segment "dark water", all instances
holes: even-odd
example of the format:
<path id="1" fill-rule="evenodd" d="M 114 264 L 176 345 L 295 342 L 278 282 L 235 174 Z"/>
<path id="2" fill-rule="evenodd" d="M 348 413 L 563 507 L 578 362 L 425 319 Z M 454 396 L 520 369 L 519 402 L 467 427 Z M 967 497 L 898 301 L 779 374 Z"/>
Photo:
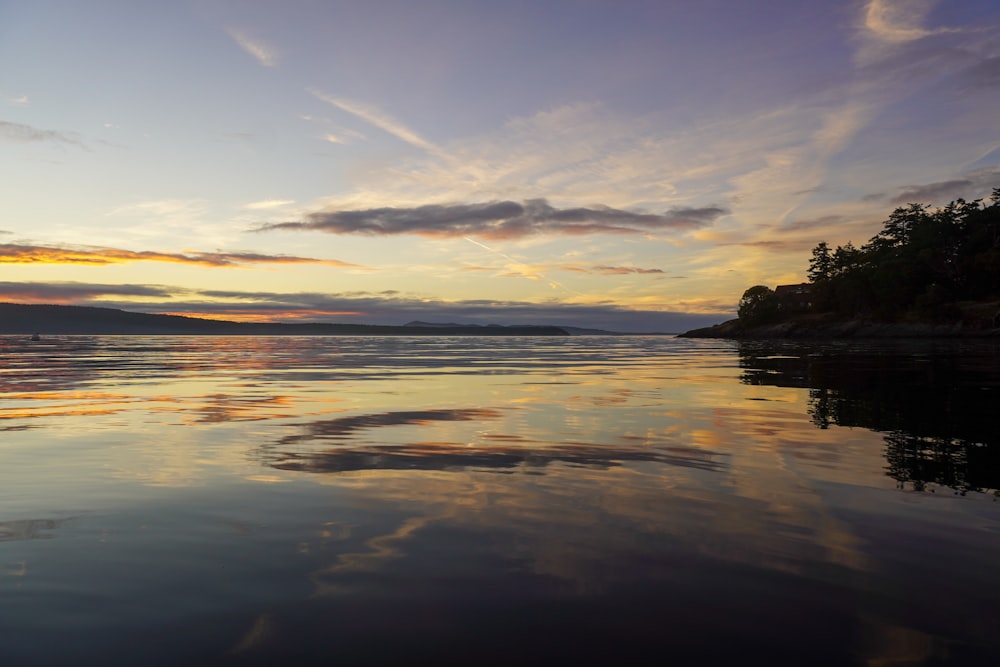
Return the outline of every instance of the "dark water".
<path id="1" fill-rule="evenodd" d="M 1000 347 L 990 343 L 744 344 L 659 337 L 532 339 L 66 337 L 35 342 L 0 337 L 0 665 L 387 664 L 607 663 L 821 665 L 1000 665 Z"/>

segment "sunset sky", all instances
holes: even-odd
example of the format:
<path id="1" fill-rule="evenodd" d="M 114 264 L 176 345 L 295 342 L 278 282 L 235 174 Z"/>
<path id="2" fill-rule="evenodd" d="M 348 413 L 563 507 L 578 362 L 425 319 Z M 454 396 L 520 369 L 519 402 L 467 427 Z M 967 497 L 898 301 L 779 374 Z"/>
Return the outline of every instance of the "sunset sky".
<path id="1" fill-rule="evenodd" d="M 1000 4 L 995 0 L 695 1 L 665 0 L 284 0 L 0 0 L 0 301 L 86 305 L 240 319 L 400 324 L 411 321 L 556 324 L 630 331 L 679 331 L 730 318 L 745 287 L 803 281 L 812 246 L 867 241 L 895 207 L 912 201 L 934 205 L 988 196 L 1000 183 Z"/>

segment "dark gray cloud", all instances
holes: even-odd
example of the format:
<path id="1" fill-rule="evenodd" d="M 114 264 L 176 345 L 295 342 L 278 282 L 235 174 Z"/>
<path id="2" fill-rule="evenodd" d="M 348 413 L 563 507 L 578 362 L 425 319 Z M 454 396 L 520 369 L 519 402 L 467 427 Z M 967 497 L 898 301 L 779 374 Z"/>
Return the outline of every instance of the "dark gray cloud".
<path id="1" fill-rule="evenodd" d="M 469 324 L 539 324 L 601 328 L 619 331 L 647 331 L 676 332 L 718 322 L 729 317 L 729 313 L 695 314 L 632 309 L 611 303 L 581 305 L 552 302 L 543 304 L 515 301 L 486 299 L 451 302 L 393 295 L 366 293 L 304 293 L 284 294 L 207 291 L 199 293 L 204 297 L 228 301 L 240 310 L 273 314 L 277 318 L 287 318 L 289 313 L 299 312 L 305 319 L 346 322 L 350 321 L 377 324 L 401 324 L 415 320 Z M 234 312 L 231 305 L 220 305 L 220 313 Z M 192 302 L 192 308 L 201 309 L 212 306 Z"/>
<path id="2" fill-rule="evenodd" d="M 936 202 L 955 199 L 965 194 L 972 186 L 972 181 L 967 179 L 956 179 L 915 186 L 909 186 L 903 189 L 891 199 L 892 203 L 924 203 L 929 201 Z"/>
<path id="3" fill-rule="evenodd" d="M 348 440 L 357 437 L 360 432 L 387 426 L 421 426 L 431 422 L 446 421 L 482 421 L 499 418 L 502 414 L 495 409 L 475 408 L 463 409 L 438 409 L 414 411 L 401 411 L 358 415 L 311 422 L 305 425 L 301 434 L 287 436 L 278 441 L 282 446 L 306 441 L 325 440 Z"/>
<path id="4" fill-rule="evenodd" d="M 148 313 L 168 313 L 276 321 L 355 323 L 397 325 L 416 320 L 439 323 L 527 325 L 531 324 L 594 328 L 626 332 L 678 332 L 718 323 L 733 316 L 735 305 L 720 312 L 704 314 L 634 309 L 608 302 L 582 305 L 557 302 L 539 303 L 482 299 L 453 302 L 404 296 L 396 292 L 286 293 L 223 291 L 194 291 L 184 288 L 154 285 L 111 285 L 76 283 L 8 283 L 0 283 L 0 301 L 99 306 Z M 144 302 L 135 297 L 149 297 Z"/>
<path id="5" fill-rule="evenodd" d="M 443 421 L 480 423 L 502 417 L 503 411 L 478 407 L 372 413 L 294 425 L 300 432 L 283 437 L 276 442 L 259 447 L 262 461 L 277 468 L 323 473 L 335 473 L 361 470 L 386 469 L 464 470 L 469 468 L 490 469 L 502 471 L 526 467 L 537 470 L 552 463 L 566 463 L 607 468 L 634 461 L 650 461 L 720 472 L 728 467 L 728 457 L 718 452 L 662 443 L 650 447 L 646 438 L 617 445 L 570 442 L 554 443 L 530 440 L 519 435 L 501 434 L 484 434 L 479 436 L 480 443 L 461 442 L 421 441 L 386 446 L 372 430 L 398 426 L 419 427 Z"/>
<path id="6" fill-rule="evenodd" d="M 960 75 L 960 81 L 964 88 L 968 89 L 991 88 L 1000 88 L 1000 56 L 993 56 L 995 57 L 986 58 L 964 70 Z"/>
<path id="7" fill-rule="evenodd" d="M 929 183 L 899 186 L 894 192 L 869 194 L 862 197 L 862 201 L 867 202 L 887 201 L 892 204 L 906 204 L 913 203 L 942 205 L 960 198 L 969 201 L 989 196 L 993 188 L 1000 187 L 1000 166 L 992 165 L 960 174 L 957 178 Z"/>
<path id="8" fill-rule="evenodd" d="M 891 202 L 895 204 L 922 203 L 943 204 L 961 198 L 971 200 L 987 196 L 993 188 L 1000 187 L 1000 166 L 991 166 L 962 174 L 960 178 L 926 184 L 904 186 L 899 189 L 898 193 L 891 198 Z"/>
<path id="9" fill-rule="evenodd" d="M 50 142 L 74 145 L 85 148 L 86 146 L 78 139 L 74 133 L 69 133 L 52 130 L 40 129 L 29 125 L 4 121 L 0 121 L 0 140 L 23 143 L 42 142 Z"/>
<path id="10" fill-rule="evenodd" d="M 142 285 L 112 285 L 71 282 L 0 282 L 0 301 L 28 302 L 69 303 L 84 305 L 100 305 L 89 302 L 93 299 L 111 296 L 132 296 L 162 298 L 169 297 L 177 293 L 177 289 L 162 286 Z"/>
<path id="11" fill-rule="evenodd" d="M 285 229 L 294 230 L 311 230 L 340 234 L 384 235 L 415 234 L 447 237 L 476 236 L 494 239 L 518 238 L 535 234 L 580 234 L 603 233 L 631 234 L 670 230 L 686 230 L 707 226 L 728 212 L 725 208 L 713 206 L 701 208 L 673 208 L 661 214 L 635 212 L 601 206 L 558 209 L 549 205 L 545 199 L 533 199 L 522 202 L 502 201 L 468 204 L 430 205 L 408 208 L 389 207 L 359 210 L 319 211 L 308 214 L 305 221 L 272 223 L 260 227 L 257 231 Z"/>

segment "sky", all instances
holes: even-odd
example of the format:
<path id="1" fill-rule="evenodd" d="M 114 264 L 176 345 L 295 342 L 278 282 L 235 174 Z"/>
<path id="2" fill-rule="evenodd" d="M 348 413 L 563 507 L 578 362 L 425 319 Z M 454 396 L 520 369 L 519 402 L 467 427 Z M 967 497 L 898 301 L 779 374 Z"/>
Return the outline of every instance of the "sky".
<path id="1" fill-rule="evenodd" d="M 401 324 L 412 321 L 580 326 L 631 332 L 675 332 L 730 319 L 746 287 L 802 282 L 816 243 L 861 245 L 876 234 L 894 208 L 912 202 L 935 206 L 989 196 L 1000 183 L 1000 4 L 993 0 L 689 1 L 673 0 L 282 0 L 0 0 L 0 301 L 98 306 L 246 321 L 308 321 Z"/>

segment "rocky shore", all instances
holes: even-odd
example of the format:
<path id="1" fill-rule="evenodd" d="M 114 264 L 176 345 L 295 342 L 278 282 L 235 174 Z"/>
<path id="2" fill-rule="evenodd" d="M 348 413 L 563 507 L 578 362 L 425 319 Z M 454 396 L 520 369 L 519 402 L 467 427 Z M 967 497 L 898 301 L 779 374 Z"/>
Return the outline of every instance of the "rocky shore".
<path id="1" fill-rule="evenodd" d="M 887 323 L 862 320 L 833 320 L 818 318 L 803 318 L 749 327 L 736 318 L 713 326 L 681 333 L 679 337 L 694 338 L 758 339 L 775 338 L 800 339 L 873 338 L 1000 338 L 1000 328 L 985 327 L 981 324 L 973 325 L 960 322 L 948 323 L 903 322 Z"/>

